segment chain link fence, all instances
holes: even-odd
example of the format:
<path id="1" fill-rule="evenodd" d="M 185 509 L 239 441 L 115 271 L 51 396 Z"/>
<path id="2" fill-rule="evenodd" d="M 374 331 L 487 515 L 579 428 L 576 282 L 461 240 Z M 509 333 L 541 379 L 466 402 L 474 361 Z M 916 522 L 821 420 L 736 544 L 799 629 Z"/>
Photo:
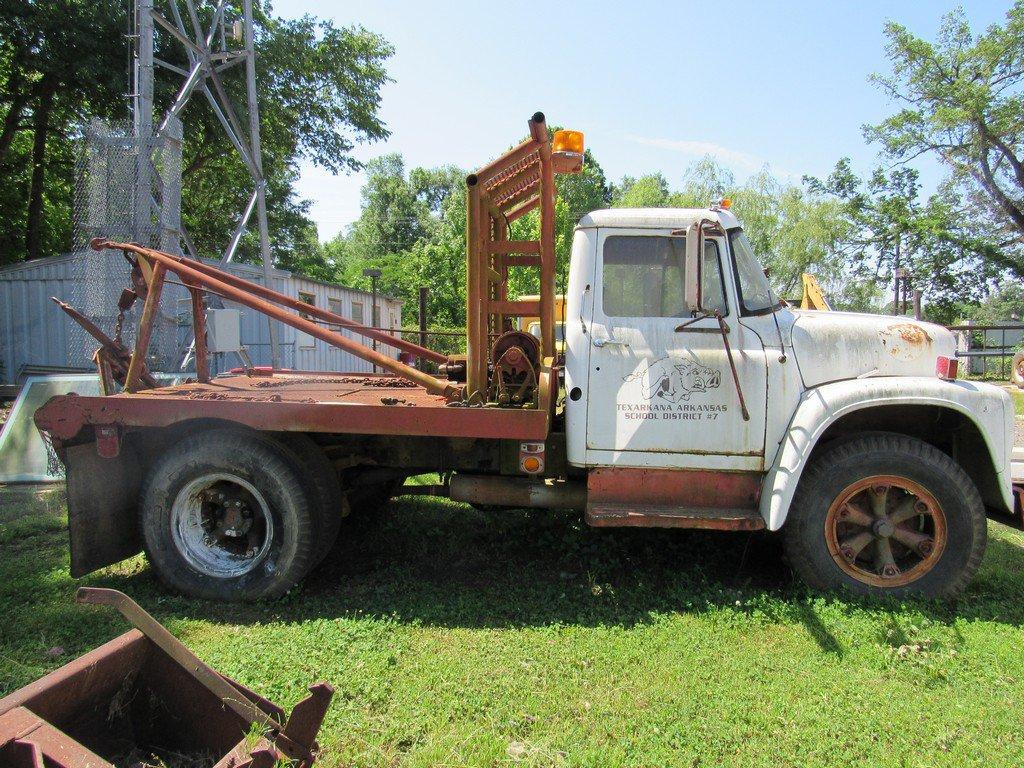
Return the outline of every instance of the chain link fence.
<path id="1" fill-rule="evenodd" d="M 180 249 L 182 125 L 173 118 L 159 136 L 138 139 L 129 123 L 108 123 L 95 119 L 87 126 L 76 162 L 76 181 L 74 193 L 74 250 L 80 257 L 70 302 L 113 338 L 118 334 L 118 300 L 122 290 L 130 285 L 130 264 L 118 254 L 110 251 L 94 252 L 87 247 L 93 237 L 132 242 L 178 254 Z M 175 370 L 183 354 L 181 338 L 190 335 L 192 318 L 175 313 L 177 293 L 185 290 L 172 284 L 166 286 L 150 349 L 149 363 L 151 370 Z M 99 346 L 92 337 L 76 325 L 68 340 L 70 359 L 88 361 Z M 143 304 L 139 300 L 123 318 L 121 341 L 132 348 Z"/>

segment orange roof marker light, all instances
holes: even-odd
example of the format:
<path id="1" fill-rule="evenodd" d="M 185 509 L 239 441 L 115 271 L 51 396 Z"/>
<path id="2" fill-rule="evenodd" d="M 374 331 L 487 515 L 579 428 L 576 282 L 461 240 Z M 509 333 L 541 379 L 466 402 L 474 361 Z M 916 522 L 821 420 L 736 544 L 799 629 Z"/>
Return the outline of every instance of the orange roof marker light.
<path id="1" fill-rule="evenodd" d="M 584 134 L 580 131 L 562 129 L 554 132 L 552 143 L 552 151 L 555 162 L 555 169 L 557 173 L 575 173 L 580 171 L 583 165 L 584 145 Z"/>
<path id="2" fill-rule="evenodd" d="M 553 152 L 571 152 L 583 155 L 584 151 L 584 135 L 581 131 L 569 130 L 564 129 L 555 131 L 553 139 Z"/>
<path id="3" fill-rule="evenodd" d="M 732 200 L 729 198 L 721 198 L 711 207 L 714 209 L 729 210 L 732 205 Z"/>

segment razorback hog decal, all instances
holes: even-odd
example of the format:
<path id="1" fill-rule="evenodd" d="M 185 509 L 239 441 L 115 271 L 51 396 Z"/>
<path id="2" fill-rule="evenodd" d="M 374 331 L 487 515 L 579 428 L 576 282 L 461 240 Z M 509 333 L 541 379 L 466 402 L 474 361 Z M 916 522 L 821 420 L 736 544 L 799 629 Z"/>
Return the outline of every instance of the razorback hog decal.
<path id="1" fill-rule="evenodd" d="M 696 361 L 666 356 L 646 365 L 636 372 L 623 378 L 624 382 L 642 381 L 645 396 L 652 401 L 656 397 L 672 403 L 689 400 L 692 393 L 702 393 L 720 386 L 721 372 L 704 365 Z"/>

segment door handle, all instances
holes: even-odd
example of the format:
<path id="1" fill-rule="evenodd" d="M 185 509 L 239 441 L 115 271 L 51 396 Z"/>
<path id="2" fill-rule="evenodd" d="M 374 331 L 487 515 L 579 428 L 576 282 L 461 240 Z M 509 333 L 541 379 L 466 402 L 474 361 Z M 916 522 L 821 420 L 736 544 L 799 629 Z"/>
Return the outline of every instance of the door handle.
<path id="1" fill-rule="evenodd" d="M 601 348 L 608 346 L 619 346 L 628 347 L 630 346 L 628 342 L 612 339 L 598 338 L 594 338 L 593 341 L 594 346 Z"/>

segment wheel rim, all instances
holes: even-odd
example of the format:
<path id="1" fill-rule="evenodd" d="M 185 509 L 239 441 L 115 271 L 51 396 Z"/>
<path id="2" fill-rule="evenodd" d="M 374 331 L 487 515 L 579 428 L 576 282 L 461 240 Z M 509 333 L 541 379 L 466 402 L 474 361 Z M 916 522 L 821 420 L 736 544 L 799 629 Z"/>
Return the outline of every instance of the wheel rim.
<path id="1" fill-rule="evenodd" d="M 941 557 L 947 542 L 947 528 L 945 516 L 935 497 L 917 483 L 906 478 L 888 475 L 878 475 L 865 478 L 850 485 L 839 494 L 829 508 L 825 523 L 826 540 L 833 559 L 844 572 L 861 582 L 874 586 L 890 588 L 903 586 L 919 579 L 932 569 Z"/>
<path id="2" fill-rule="evenodd" d="M 171 539 L 180 554 L 197 571 L 216 578 L 234 578 L 251 572 L 265 559 L 274 538 L 274 523 L 269 506 L 261 493 L 248 481 L 233 475 L 216 473 L 196 478 L 183 487 L 176 497 L 171 510 Z"/>

